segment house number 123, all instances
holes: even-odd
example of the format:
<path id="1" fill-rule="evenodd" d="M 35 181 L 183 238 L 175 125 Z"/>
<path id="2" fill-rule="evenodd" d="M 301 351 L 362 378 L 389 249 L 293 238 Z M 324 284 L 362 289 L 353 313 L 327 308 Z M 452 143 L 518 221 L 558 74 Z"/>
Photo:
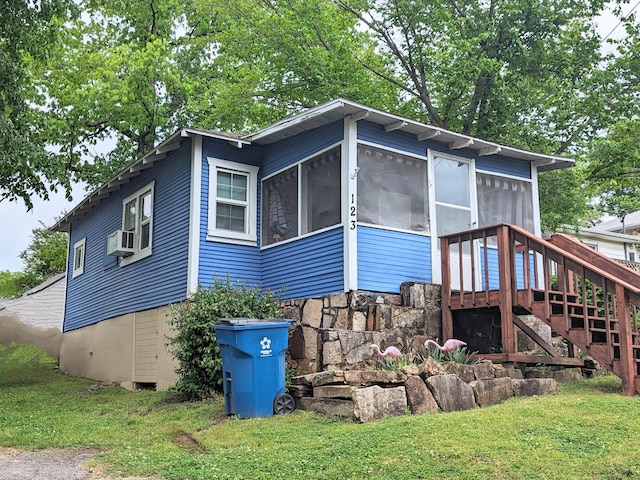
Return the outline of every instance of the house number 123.
<path id="1" fill-rule="evenodd" d="M 350 208 L 350 217 L 354 218 L 357 217 L 354 194 L 352 194 L 351 197 L 351 204 L 352 204 Z M 350 223 L 350 229 L 355 231 L 356 227 L 356 220 L 351 218 Z"/>

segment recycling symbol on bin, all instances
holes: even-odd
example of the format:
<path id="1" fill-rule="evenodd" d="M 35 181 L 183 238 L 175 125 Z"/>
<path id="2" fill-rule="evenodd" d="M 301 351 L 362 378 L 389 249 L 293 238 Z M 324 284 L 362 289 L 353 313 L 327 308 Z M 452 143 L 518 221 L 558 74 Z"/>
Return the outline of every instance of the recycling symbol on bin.
<path id="1" fill-rule="evenodd" d="M 261 349 L 260 354 L 263 356 L 269 356 L 272 354 L 271 345 L 271 340 L 267 337 L 265 336 L 260 342 Z"/>

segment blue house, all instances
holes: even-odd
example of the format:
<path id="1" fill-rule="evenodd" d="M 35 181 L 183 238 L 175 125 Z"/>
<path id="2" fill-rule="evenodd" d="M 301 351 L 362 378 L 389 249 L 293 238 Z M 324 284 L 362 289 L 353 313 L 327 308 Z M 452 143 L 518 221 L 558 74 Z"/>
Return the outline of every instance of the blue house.
<path id="1" fill-rule="evenodd" d="M 213 275 L 242 279 L 272 289 L 285 288 L 285 298 L 306 298 L 351 291 L 398 292 L 402 281 L 441 283 L 439 235 L 505 222 L 518 225 L 539 236 L 538 172 L 573 165 L 571 159 L 534 153 L 481 140 L 383 112 L 339 98 L 286 119 L 246 136 L 182 128 L 84 199 L 52 228 L 70 234 L 61 366 L 67 372 L 99 379 L 163 386 L 175 382 L 172 361 L 164 347 L 168 304 L 182 301 L 199 286 L 212 284 Z"/>

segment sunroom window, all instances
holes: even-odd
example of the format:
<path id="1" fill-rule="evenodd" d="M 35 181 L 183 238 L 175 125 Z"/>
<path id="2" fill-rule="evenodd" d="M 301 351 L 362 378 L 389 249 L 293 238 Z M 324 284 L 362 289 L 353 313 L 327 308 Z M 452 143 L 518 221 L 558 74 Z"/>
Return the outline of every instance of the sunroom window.
<path id="1" fill-rule="evenodd" d="M 477 172 L 476 179 L 478 206 L 478 223 L 480 227 L 488 226 L 500 223 L 508 223 L 522 227 L 529 231 L 534 233 L 533 194 L 532 182 L 528 181 L 494 175 L 482 172 Z"/>
<path id="2" fill-rule="evenodd" d="M 257 206 L 257 177 L 258 167 L 217 159 L 208 158 L 209 168 L 209 189 L 208 240 L 255 245 L 256 241 L 257 220 L 256 216 Z"/>
<path id="3" fill-rule="evenodd" d="M 154 181 L 134 194 L 126 198 L 123 202 L 123 218 L 122 229 L 126 231 L 134 231 L 134 255 L 122 258 L 122 265 L 126 265 L 147 256 L 151 255 L 152 239 L 153 195 L 154 197 Z"/>
<path id="4" fill-rule="evenodd" d="M 341 169 L 340 148 L 336 147 L 315 156 L 264 180 L 262 192 L 262 245 L 269 245 L 336 225 L 341 222 Z"/>
<path id="5" fill-rule="evenodd" d="M 358 145 L 358 222 L 398 229 L 422 232 L 430 232 L 427 188 L 427 175 L 426 160 L 366 145 Z"/>

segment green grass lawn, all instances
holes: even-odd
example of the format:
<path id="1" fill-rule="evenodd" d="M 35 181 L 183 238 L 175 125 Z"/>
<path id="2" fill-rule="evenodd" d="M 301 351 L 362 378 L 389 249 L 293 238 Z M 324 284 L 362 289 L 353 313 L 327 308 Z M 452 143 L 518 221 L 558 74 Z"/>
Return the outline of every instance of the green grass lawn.
<path id="1" fill-rule="evenodd" d="M 561 385 L 557 394 L 543 397 L 514 398 L 501 405 L 455 413 L 396 417 L 369 424 L 346 423 L 299 410 L 290 415 L 241 420 L 225 417 L 222 399 L 179 404 L 168 392 L 129 392 L 117 387 L 98 387 L 94 381 L 70 377 L 58 372 L 54 361 L 33 346 L 0 347 L 0 445 L 25 449 L 61 448 L 71 450 L 90 447 L 98 452 L 93 460 L 114 476 L 135 475 L 179 479 L 362 479 L 370 477 L 390 479 L 607 479 L 640 478 L 640 399 L 621 396 L 620 380 L 611 376 Z"/>

